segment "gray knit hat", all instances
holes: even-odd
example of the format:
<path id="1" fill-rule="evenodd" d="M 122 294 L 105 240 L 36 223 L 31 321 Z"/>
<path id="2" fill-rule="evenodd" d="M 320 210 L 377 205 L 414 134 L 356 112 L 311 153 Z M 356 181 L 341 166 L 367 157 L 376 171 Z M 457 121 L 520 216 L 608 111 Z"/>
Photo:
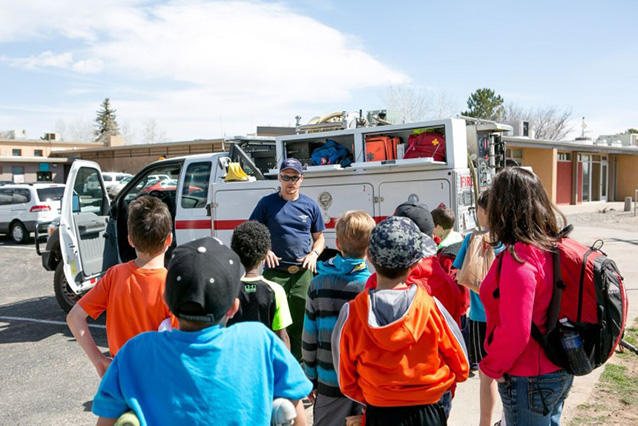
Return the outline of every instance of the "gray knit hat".
<path id="1" fill-rule="evenodd" d="M 369 249 L 370 259 L 373 263 L 388 269 L 405 269 L 415 264 L 422 258 L 424 250 L 423 243 L 423 235 L 417 226 L 412 220 L 403 217 L 391 216 L 379 223 L 373 230 L 371 234 Z"/>

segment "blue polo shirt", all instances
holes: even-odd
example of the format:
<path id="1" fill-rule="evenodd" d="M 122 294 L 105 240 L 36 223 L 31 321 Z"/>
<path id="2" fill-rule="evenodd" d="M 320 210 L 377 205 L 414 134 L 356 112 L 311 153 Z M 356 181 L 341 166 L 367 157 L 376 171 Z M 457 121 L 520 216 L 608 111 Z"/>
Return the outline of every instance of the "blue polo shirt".
<path id="1" fill-rule="evenodd" d="M 249 219 L 261 222 L 270 230 L 272 250 L 284 263 L 300 265 L 297 259 L 301 259 L 310 252 L 313 242 L 312 234 L 324 230 L 325 226 L 320 208 L 314 200 L 302 194 L 295 201 L 286 201 L 277 192 L 264 197 L 259 201 Z"/>

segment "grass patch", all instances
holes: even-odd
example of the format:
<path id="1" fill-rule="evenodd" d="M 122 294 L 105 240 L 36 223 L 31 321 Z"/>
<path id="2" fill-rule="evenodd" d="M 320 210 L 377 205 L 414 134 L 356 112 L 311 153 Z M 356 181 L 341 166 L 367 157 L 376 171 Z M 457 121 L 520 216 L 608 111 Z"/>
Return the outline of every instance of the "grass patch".
<path id="1" fill-rule="evenodd" d="M 617 396 L 622 403 L 626 405 L 634 404 L 638 403 L 638 377 L 631 375 L 625 366 L 613 364 L 607 364 L 601 376 L 601 382 L 605 383 L 609 392 Z"/>

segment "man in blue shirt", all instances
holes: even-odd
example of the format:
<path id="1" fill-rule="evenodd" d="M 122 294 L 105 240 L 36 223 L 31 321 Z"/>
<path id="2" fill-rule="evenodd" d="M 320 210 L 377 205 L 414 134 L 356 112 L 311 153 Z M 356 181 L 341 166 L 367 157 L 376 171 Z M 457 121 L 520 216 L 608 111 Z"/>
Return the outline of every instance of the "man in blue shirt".
<path id="1" fill-rule="evenodd" d="M 283 161 L 280 167 L 279 180 L 281 187 L 279 192 L 263 197 L 258 203 L 249 219 L 263 223 L 270 230 L 272 246 L 266 257 L 266 269 L 263 274 L 265 279 L 276 282 L 283 286 L 286 292 L 293 323 L 288 329 L 292 352 L 299 361 L 301 358 L 302 336 L 306 297 L 309 284 L 316 269 L 317 260 L 326 245 L 323 233 L 325 226 L 320 208 L 315 201 L 299 192 L 304 177 L 301 163 L 297 159 L 289 158 Z"/>
<path id="2" fill-rule="evenodd" d="M 238 311 L 241 270 L 239 257 L 217 239 L 207 237 L 176 247 L 170 262 L 166 283 L 165 300 L 171 312 L 178 317 L 180 329 L 167 332 L 149 332 L 138 335 L 123 346 L 105 373 L 93 403 L 93 412 L 100 417 L 98 425 L 111 425 L 126 411 L 133 410 L 143 425 L 211 424 L 238 425 L 256 424 L 263 425 L 270 424 L 274 398 L 286 398 L 294 403 L 297 414 L 294 425 L 306 425 L 306 420 L 301 399 L 310 393 L 312 386 L 299 365 L 279 338 L 260 322 L 241 323 L 226 328 L 225 323 Z"/>

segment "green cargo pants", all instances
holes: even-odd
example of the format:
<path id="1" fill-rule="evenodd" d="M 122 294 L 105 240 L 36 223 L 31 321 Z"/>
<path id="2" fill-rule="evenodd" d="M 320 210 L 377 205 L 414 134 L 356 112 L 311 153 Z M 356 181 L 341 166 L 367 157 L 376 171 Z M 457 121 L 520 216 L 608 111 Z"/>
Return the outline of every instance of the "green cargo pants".
<path id="1" fill-rule="evenodd" d="M 305 303 L 309 284 L 313 277 L 313 273 L 309 270 L 301 269 L 296 273 L 292 274 L 284 270 L 270 269 L 266 269 L 263 274 L 264 278 L 280 284 L 286 292 L 290 311 L 293 323 L 287 329 L 290 340 L 292 353 L 300 362 L 302 359 L 302 338 L 305 309 Z"/>

